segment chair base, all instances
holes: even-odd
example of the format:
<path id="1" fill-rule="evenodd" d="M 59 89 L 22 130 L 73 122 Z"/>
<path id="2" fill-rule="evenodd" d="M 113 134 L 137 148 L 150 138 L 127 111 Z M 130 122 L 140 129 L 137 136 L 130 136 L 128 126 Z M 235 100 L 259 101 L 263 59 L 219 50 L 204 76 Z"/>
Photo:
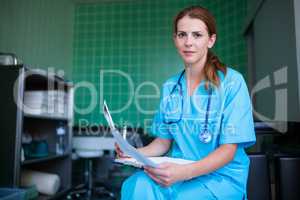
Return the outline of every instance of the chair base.
<path id="1" fill-rule="evenodd" d="M 66 199 L 69 200 L 89 200 L 98 199 L 96 200 L 104 199 L 109 200 L 107 199 L 115 200 L 116 198 L 114 194 L 105 188 L 104 187 L 100 187 L 92 188 L 92 190 L 90 190 L 84 185 L 80 185 L 76 187 L 67 195 Z"/>
<path id="2" fill-rule="evenodd" d="M 71 192 L 68 194 L 67 199 L 70 200 L 89 200 L 96 199 L 98 200 L 102 198 L 109 199 L 116 199 L 114 194 L 104 187 L 103 186 L 97 187 L 94 186 L 93 176 L 92 171 L 93 173 L 93 157 L 82 157 L 85 161 L 85 171 L 84 169 L 85 183 L 81 184 L 73 188 Z"/>

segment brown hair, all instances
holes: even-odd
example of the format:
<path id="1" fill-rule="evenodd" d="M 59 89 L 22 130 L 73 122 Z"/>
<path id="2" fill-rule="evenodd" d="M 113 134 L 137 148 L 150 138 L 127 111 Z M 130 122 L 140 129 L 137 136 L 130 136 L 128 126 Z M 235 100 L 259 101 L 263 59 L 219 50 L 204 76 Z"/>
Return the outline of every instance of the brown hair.
<path id="1" fill-rule="evenodd" d="M 212 36 L 213 34 L 217 34 L 216 26 L 216 22 L 214 16 L 205 8 L 198 6 L 192 6 L 187 8 L 186 8 L 181 11 L 175 16 L 174 23 L 174 33 L 177 33 L 177 25 L 179 20 L 186 16 L 190 16 L 188 17 L 193 18 L 199 19 L 204 22 L 207 28 L 209 36 Z M 207 59 L 204 69 L 205 76 L 207 80 L 217 86 L 219 86 L 220 82 L 217 72 L 219 69 L 225 75 L 227 70 L 225 64 L 221 63 L 217 56 L 210 50 L 208 50 Z M 206 84 L 207 88 L 208 86 L 208 82 Z"/>

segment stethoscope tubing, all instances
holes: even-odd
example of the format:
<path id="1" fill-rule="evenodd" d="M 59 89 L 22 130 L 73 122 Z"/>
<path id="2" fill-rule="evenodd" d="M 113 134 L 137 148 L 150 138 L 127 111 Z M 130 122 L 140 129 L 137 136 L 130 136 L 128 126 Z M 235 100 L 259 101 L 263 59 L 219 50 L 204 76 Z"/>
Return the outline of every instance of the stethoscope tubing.
<path id="1" fill-rule="evenodd" d="M 174 93 L 177 86 L 179 86 L 179 93 L 182 98 L 181 99 L 181 111 L 183 111 L 183 105 L 184 101 L 183 100 L 183 96 L 181 80 L 185 72 L 185 70 L 183 70 L 180 75 L 178 79 L 176 84 L 173 87 L 169 95 L 170 96 Z M 204 131 L 207 132 L 208 130 L 208 124 L 209 114 L 211 103 L 212 89 L 210 85 L 209 88 L 209 96 L 207 105 L 206 110 L 205 118 Z M 177 123 L 181 121 L 183 116 L 183 112 L 181 112 L 179 119 L 175 121 L 167 121 L 164 119 L 163 118 L 163 123 L 168 124 L 172 124 Z"/>

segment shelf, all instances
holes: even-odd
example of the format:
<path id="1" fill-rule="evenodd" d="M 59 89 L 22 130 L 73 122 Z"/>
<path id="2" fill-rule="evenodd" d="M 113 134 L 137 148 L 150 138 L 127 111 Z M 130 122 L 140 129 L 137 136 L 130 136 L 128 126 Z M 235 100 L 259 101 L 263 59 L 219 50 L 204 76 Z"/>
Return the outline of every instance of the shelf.
<path id="1" fill-rule="evenodd" d="M 67 87 L 72 87 L 73 85 L 73 83 L 65 81 L 64 78 L 53 72 L 47 71 L 43 69 L 30 69 L 26 68 L 25 74 L 30 80 L 31 81 L 35 82 L 38 81 L 51 81 L 59 83 L 64 85 Z"/>
<path id="2" fill-rule="evenodd" d="M 71 152 L 74 97 L 74 87 L 72 83 L 59 76 L 59 74 L 54 74 L 55 70 L 49 71 L 51 75 L 47 71 L 43 70 L 26 69 L 21 65 L 17 66 L 2 66 L 0 72 L 0 79 L 2 87 L 2 96 L 6 96 L 2 100 L 0 107 L 4 115 L 0 117 L 2 128 L 7 134 L 0 135 L 0 157 L 6 161 L 2 163 L 0 174 L 1 184 L 14 187 L 21 187 L 22 171 L 27 170 L 37 171 L 59 175 L 61 188 L 58 193 L 54 195 L 46 196 L 46 199 L 52 199 L 63 195 L 72 185 L 72 156 Z M 47 151 L 49 155 L 44 157 L 35 157 L 21 161 L 25 153 L 24 147 L 22 145 L 22 137 L 25 133 L 31 136 L 32 141 L 36 141 L 45 140 L 47 144 Z M 64 126 L 65 130 L 64 142 L 65 154 L 59 155 L 55 154 L 57 139 L 56 131 L 59 126 Z M 46 150 L 46 145 L 39 146 L 34 144 L 30 149 L 31 155 L 36 156 L 42 155 Z M 39 102 L 39 99 L 32 95 L 33 103 L 25 99 L 26 92 L 37 92 L 31 94 L 42 94 L 46 102 Z M 44 103 L 38 107 L 37 103 Z M 26 105 L 31 109 L 26 110 Z"/>
<path id="3" fill-rule="evenodd" d="M 39 158 L 35 158 L 24 160 L 21 164 L 22 166 L 27 165 L 33 164 L 36 163 L 44 162 L 52 160 L 64 158 L 70 156 L 70 153 L 66 153 L 62 155 L 53 154 L 53 153 L 49 155 L 50 156 Z"/>
<path id="4" fill-rule="evenodd" d="M 39 200 L 52 200 L 61 198 L 63 195 L 67 194 L 70 190 L 71 189 L 64 188 L 62 189 L 60 189 L 56 194 L 51 196 L 45 195 L 38 195 L 40 196 L 36 199 Z"/>
<path id="5" fill-rule="evenodd" d="M 24 113 L 24 117 L 30 118 L 45 119 L 60 120 L 69 120 L 68 117 L 64 116 L 59 116 L 47 114 L 32 114 Z"/>

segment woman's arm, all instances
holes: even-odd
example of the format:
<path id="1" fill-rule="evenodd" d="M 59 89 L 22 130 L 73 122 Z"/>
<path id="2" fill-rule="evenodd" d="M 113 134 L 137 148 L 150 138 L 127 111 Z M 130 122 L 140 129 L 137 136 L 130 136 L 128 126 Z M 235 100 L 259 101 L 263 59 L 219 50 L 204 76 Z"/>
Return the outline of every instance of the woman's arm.
<path id="1" fill-rule="evenodd" d="M 186 171 L 189 172 L 187 175 L 186 179 L 189 179 L 209 173 L 218 169 L 222 167 L 231 161 L 234 157 L 237 148 L 237 144 L 225 144 L 223 145 L 222 145 L 206 157 L 205 158 L 194 163 L 190 164 L 186 166 Z"/>
<path id="2" fill-rule="evenodd" d="M 218 169 L 222 167 L 231 161 L 234 157 L 237 148 L 237 144 L 223 144 L 213 152 L 203 159 L 193 163 L 192 164 L 182 165 L 171 163 L 165 163 L 161 164 L 158 168 L 145 167 L 145 171 L 147 172 L 150 177 L 158 183 L 164 186 L 169 186 L 174 183 L 181 180 L 188 180 L 201 175 L 207 174 Z"/>
<path id="3" fill-rule="evenodd" d="M 155 138 L 151 143 L 144 147 L 138 148 L 138 151 L 144 155 L 147 156 L 160 156 L 165 154 L 169 151 L 171 144 L 172 140 L 169 139 Z"/>

